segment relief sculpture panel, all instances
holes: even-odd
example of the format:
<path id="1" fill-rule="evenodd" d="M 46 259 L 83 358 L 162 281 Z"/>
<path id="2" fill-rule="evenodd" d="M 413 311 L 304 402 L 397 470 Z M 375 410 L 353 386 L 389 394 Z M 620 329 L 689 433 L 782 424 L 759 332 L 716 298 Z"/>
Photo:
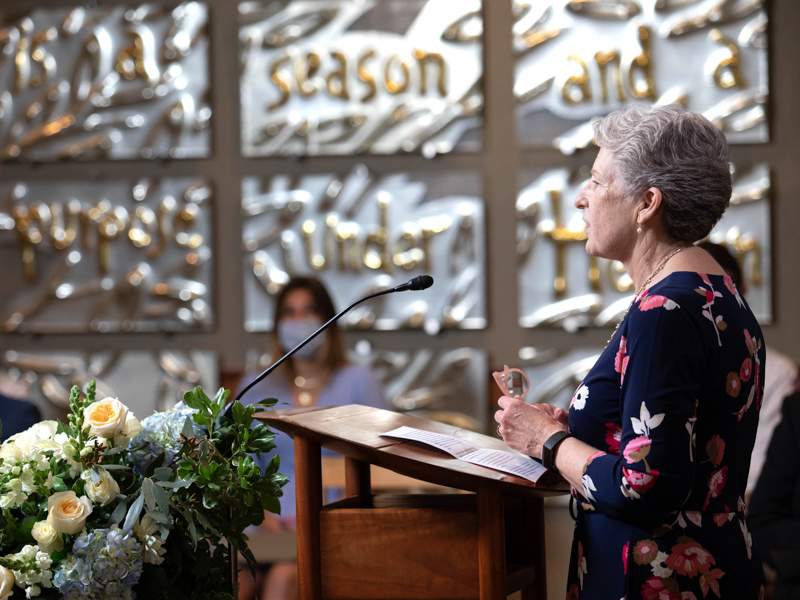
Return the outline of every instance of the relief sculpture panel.
<path id="1" fill-rule="evenodd" d="M 630 102 L 680 103 L 697 112 L 703 113 L 723 130 L 731 143 L 755 143 L 768 141 L 766 106 L 769 94 L 767 60 L 767 15 L 763 0 L 512 0 L 514 13 L 513 40 L 516 57 L 515 95 L 518 105 L 520 143 L 527 146 L 553 145 L 568 155 L 592 143 L 590 117 L 604 115 Z"/>
<path id="2" fill-rule="evenodd" d="M 589 166 L 575 170 L 526 171 L 522 177 L 524 186 L 517 199 L 517 252 L 520 263 L 520 323 L 523 327 L 560 326 L 572 331 L 589 326 L 613 326 L 626 310 L 634 293 L 632 282 L 621 263 L 589 256 L 585 251 L 586 233 L 581 211 L 574 206 L 574 199 L 589 177 Z M 733 166 L 733 195 L 728 210 L 709 236 L 710 241 L 725 245 L 738 261 L 747 285 L 747 300 L 761 324 L 770 323 L 772 316 L 770 208 L 770 172 L 765 164 Z"/>
<path id="3" fill-rule="evenodd" d="M 156 158 L 196 158 L 210 155 L 210 123 L 207 6 L 193 1 L 179 4 L 103 5 L 39 9 L 20 14 L 7 1 L 0 10 L 0 160 L 52 161 L 66 158 L 109 159 Z"/>
<path id="4" fill-rule="evenodd" d="M 293 0 L 279 3 L 244 2 L 240 4 L 241 90 L 242 147 L 244 156 L 382 154 L 409 152 L 430 156 L 458 149 L 477 149 L 479 142 L 478 128 L 484 101 L 480 81 L 482 70 L 482 21 L 480 0 L 407 0 Z"/>
<path id="5" fill-rule="evenodd" d="M 432 274 L 435 287 L 425 291 L 382 296 L 356 307 L 339 322 L 346 328 L 390 329 L 421 328 L 433 335 L 443 328 L 473 329 L 486 327 L 484 204 L 477 191 L 481 189 L 480 178 L 471 173 L 448 172 L 375 174 L 359 163 L 348 173 L 244 179 L 242 206 L 246 330 L 259 331 L 272 329 L 273 298 L 292 275 L 313 275 L 325 282 L 339 311 L 363 296 L 398 285 L 420 274 Z"/>
<path id="6" fill-rule="evenodd" d="M 207 181 L 184 178 L 169 178 L 132 181 L 27 181 L 0 185 L 0 260 L 3 266 L 5 284 L 0 291 L 0 332 L 49 333 L 172 331 L 209 330 L 213 324 L 212 295 L 212 227 L 211 216 L 212 190 Z"/>

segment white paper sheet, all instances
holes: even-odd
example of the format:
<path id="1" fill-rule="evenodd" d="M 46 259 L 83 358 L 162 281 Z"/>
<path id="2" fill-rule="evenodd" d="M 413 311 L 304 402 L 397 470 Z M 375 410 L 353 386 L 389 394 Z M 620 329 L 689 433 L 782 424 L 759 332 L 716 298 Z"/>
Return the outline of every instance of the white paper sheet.
<path id="1" fill-rule="evenodd" d="M 508 451 L 480 448 L 460 439 L 448 435 L 435 433 L 404 426 L 380 435 L 384 436 L 421 442 L 441 450 L 455 457 L 464 461 L 515 475 L 536 482 L 546 470 L 543 466 L 532 460 L 521 457 Z"/>

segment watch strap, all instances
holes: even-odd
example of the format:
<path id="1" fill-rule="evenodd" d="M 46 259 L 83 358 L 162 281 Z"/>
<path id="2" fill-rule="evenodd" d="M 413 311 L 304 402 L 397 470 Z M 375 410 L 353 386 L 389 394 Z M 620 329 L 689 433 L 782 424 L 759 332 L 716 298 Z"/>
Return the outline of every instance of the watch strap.
<path id="1" fill-rule="evenodd" d="M 572 434 L 565 431 L 558 431 L 550 436 L 543 445 L 542 458 L 542 465 L 547 469 L 557 472 L 555 465 L 555 452 L 558 444 L 568 437 L 573 437 Z"/>

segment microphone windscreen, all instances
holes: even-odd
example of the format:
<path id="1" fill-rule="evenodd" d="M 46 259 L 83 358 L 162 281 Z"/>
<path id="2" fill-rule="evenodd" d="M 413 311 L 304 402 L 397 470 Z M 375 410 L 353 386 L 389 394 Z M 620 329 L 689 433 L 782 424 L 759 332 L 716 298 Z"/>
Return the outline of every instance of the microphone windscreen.
<path id="1" fill-rule="evenodd" d="M 433 278 L 428 275 L 421 275 L 411 280 L 412 286 L 412 290 L 423 290 L 428 288 L 432 286 L 434 282 Z"/>

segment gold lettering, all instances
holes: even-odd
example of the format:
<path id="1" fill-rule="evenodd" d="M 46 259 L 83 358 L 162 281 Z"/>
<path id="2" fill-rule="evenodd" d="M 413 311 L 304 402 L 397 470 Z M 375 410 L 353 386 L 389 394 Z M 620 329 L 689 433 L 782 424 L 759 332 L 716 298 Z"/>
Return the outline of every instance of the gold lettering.
<path id="1" fill-rule="evenodd" d="M 102 274 L 108 274 L 111 260 L 111 250 L 110 246 L 111 242 L 123 234 L 127 226 L 128 220 L 128 213 L 123 207 L 119 207 L 112 209 L 109 208 L 97 222 L 99 238 L 98 247 L 98 271 Z"/>
<path id="2" fill-rule="evenodd" d="M 156 258 L 162 254 L 166 249 L 172 236 L 169 215 L 175 211 L 178 205 L 172 196 L 165 196 L 162 201 L 156 214 L 157 229 L 159 236 L 159 240 L 157 245 L 148 251 L 149 258 Z"/>
<path id="3" fill-rule="evenodd" d="M 24 277 L 28 280 L 34 280 L 37 274 L 36 257 L 34 246 L 39 244 L 43 241 L 42 228 L 42 213 L 37 211 L 36 205 L 32 205 L 30 208 L 23 206 L 15 206 L 12 210 L 12 215 L 22 250 L 23 270 Z"/>
<path id="4" fill-rule="evenodd" d="M 384 72 L 385 86 L 388 92 L 392 94 L 398 94 L 406 92 L 410 84 L 410 71 L 409 66 L 404 59 L 399 53 L 395 53 L 387 60 Z M 403 79 L 402 84 L 392 79 L 392 68 L 395 62 L 398 62 Z"/>
<path id="5" fill-rule="evenodd" d="M 629 81 L 632 95 L 636 98 L 648 98 L 652 100 L 657 100 L 657 94 L 655 84 L 652 73 L 651 48 L 650 30 L 647 26 L 640 25 L 638 28 L 638 36 L 643 51 L 633 59 L 630 65 L 629 74 Z M 642 79 L 637 82 L 636 73 L 637 69 L 642 72 Z"/>
<path id="6" fill-rule="evenodd" d="M 153 235 L 157 230 L 157 220 L 156 215 L 148 206 L 138 206 L 132 215 L 129 227 L 128 236 L 132 243 L 137 248 L 143 248 L 148 246 L 152 243 Z"/>
<path id="7" fill-rule="evenodd" d="M 281 67 L 287 64 L 291 61 L 291 57 L 287 54 L 274 61 L 270 68 L 270 73 L 271 79 L 276 85 L 280 93 L 280 97 L 274 102 L 267 105 L 267 110 L 271 111 L 283 105 L 289 100 L 291 88 L 289 79 L 280 72 Z"/>
<path id="8" fill-rule="evenodd" d="M 616 68 L 613 72 L 613 79 L 615 87 L 617 99 L 621 101 L 625 100 L 625 95 L 622 82 L 621 71 L 621 59 L 619 53 L 613 50 L 608 52 L 599 51 L 595 53 L 594 58 L 600 72 L 601 87 L 602 93 L 602 102 L 606 104 L 609 100 L 607 76 L 606 70 L 609 63 L 613 64 Z"/>
<path id="9" fill-rule="evenodd" d="M 316 225 L 313 220 L 309 219 L 303 222 L 301 229 L 301 234 L 308 264 L 315 270 L 325 270 L 330 264 L 334 249 L 335 233 L 339 221 L 336 213 L 329 213 L 326 219 L 325 228 L 322 235 L 322 253 L 318 254 L 314 252 L 313 236 L 316 229 Z"/>
<path id="10" fill-rule="evenodd" d="M 16 76 L 14 86 L 14 91 L 18 92 L 28 88 L 30 85 L 30 80 L 31 76 L 29 51 L 30 47 L 30 36 L 34 27 L 32 20 L 26 17 L 22 19 L 17 28 L 19 36 L 15 58 Z"/>
<path id="11" fill-rule="evenodd" d="M 634 284 L 631 278 L 622 262 L 614 260 L 608 262 L 607 271 L 607 276 L 615 290 L 619 292 L 627 292 L 634 291 Z"/>
<path id="12" fill-rule="evenodd" d="M 129 30 L 128 34 L 133 37 L 133 45 L 124 47 L 118 53 L 115 67 L 118 73 L 128 80 L 132 80 L 138 77 L 145 79 L 148 83 L 153 84 L 159 80 L 160 74 L 157 66 L 155 44 L 152 32 L 147 27 L 138 26 Z"/>
<path id="13" fill-rule="evenodd" d="M 366 102 L 374 98 L 377 92 L 377 86 L 374 78 L 369 70 L 365 68 L 365 64 L 369 59 L 374 57 L 376 53 L 374 50 L 370 49 L 361 56 L 357 63 L 357 75 L 360 80 L 367 84 L 369 90 L 366 95 L 361 98 L 361 102 Z"/>
<path id="14" fill-rule="evenodd" d="M 417 60 L 420 71 L 420 94 L 424 96 L 427 92 L 427 63 L 431 62 L 438 66 L 437 89 L 442 98 L 447 96 L 446 81 L 446 64 L 443 56 L 439 53 L 430 53 L 417 47 L 413 52 L 414 56 Z"/>
<path id="15" fill-rule="evenodd" d="M 403 223 L 401 236 L 394 245 L 393 257 L 393 261 L 396 266 L 409 270 L 413 269 L 417 265 L 424 260 L 424 252 L 419 248 L 421 235 L 420 227 L 416 224 L 411 222 Z"/>
<path id="16" fill-rule="evenodd" d="M 731 57 L 721 60 L 714 70 L 713 75 L 716 85 L 724 89 L 730 88 L 736 86 L 743 88 L 747 87 L 746 81 L 740 69 L 740 54 L 736 43 L 722 34 L 720 30 L 715 28 L 709 33 L 711 40 L 725 46 L 731 51 Z"/>
<path id="17" fill-rule="evenodd" d="M 553 217 L 553 221 L 543 221 L 538 224 L 537 229 L 541 234 L 553 241 L 555 245 L 556 273 L 553 284 L 555 296 L 562 299 L 566 294 L 567 289 L 566 272 L 566 248 L 568 243 L 575 242 L 585 242 L 587 238 L 585 229 L 571 229 L 563 225 L 562 209 L 561 205 L 562 195 L 560 190 L 552 189 L 547 191 L 550 198 Z M 589 281 L 597 280 L 599 286 L 599 273 L 596 278 L 592 273 L 590 264 Z"/>
<path id="18" fill-rule="evenodd" d="M 319 54 L 310 51 L 305 58 L 299 58 L 295 63 L 294 72 L 298 90 L 303 97 L 310 97 L 316 94 L 319 88 L 319 81 L 313 79 L 320 67 L 321 63 L 321 58 Z"/>
<path id="19" fill-rule="evenodd" d="M 350 99 L 347 82 L 347 58 L 342 52 L 332 52 L 331 55 L 338 63 L 338 68 L 329 73 L 326 79 L 327 90 L 329 95 L 334 98 L 341 98 L 345 100 Z"/>
<path id="20" fill-rule="evenodd" d="M 388 247 L 389 230 L 388 221 L 388 212 L 391 201 L 391 195 L 385 192 L 381 192 L 376 195 L 376 202 L 378 206 L 379 216 L 379 222 L 378 227 L 370 231 L 366 237 L 363 249 L 363 264 L 369 268 L 377 270 L 383 268 L 386 272 L 391 273 L 393 268 Z M 373 245 L 376 249 L 372 249 Z"/>
<path id="21" fill-rule="evenodd" d="M 31 87 L 36 87 L 44 83 L 55 75 L 56 67 L 56 61 L 53 55 L 41 48 L 42 44 L 57 38 L 57 29 L 52 27 L 42 32 L 37 33 L 33 38 L 33 43 L 31 46 L 31 57 L 33 61 L 41 66 L 42 72 L 32 77 L 30 81 Z"/>
<path id="22" fill-rule="evenodd" d="M 81 210 L 81 206 L 78 200 L 72 199 L 67 204 L 66 211 L 62 209 L 61 205 L 53 202 L 50 206 L 50 210 L 52 221 L 50 232 L 50 236 L 54 247 L 58 250 L 62 250 L 67 248 L 72 245 L 77 236 L 78 220 L 78 216 Z M 64 212 L 66 212 L 66 218 L 64 216 Z"/>
<path id="23" fill-rule="evenodd" d="M 339 270 L 344 271 L 351 270 L 356 271 L 360 271 L 361 257 L 361 250 L 358 243 L 358 236 L 360 232 L 360 228 L 358 224 L 354 222 L 340 222 L 336 227 L 336 239 L 338 248 L 339 262 Z"/>
<path id="24" fill-rule="evenodd" d="M 575 62 L 580 66 L 582 72 L 578 75 L 573 75 L 568 78 L 563 85 L 562 90 L 562 97 L 566 103 L 572 105 L 584 102 L 590 101 L 592 97 L 591 89 L 589 83 L 589 72 L 585 61 L 576 55 L 569 55 L 568 60 Z M 579 95 L 575 98 L 569 89 L 573 86 L 577 86 Z"/>
<path id="25" fill-rule="evenodd" d="M 173 229 L 175 233 L 175 242 L 182 247 L 192 249 L 196 249 L 202 246 L 204 240 L 202 234 L 190 232 L 190 228 L 196 221 L 200 213 L 198 205 L 189 201 L 182 210 L 178 211 L 173 219 Z"/>
<path id="26" fill-rule="evenodd" d="M 451 226 L 452 222 L 450 217 L 443 215 L 436 217 L 427 217 L 420 220 L 420 226 L 422 238 L 421 249 L 423 253 L 423 268 L 428 272 L 433 270 L 432 261 L 433 254 L 430 248 L 430 240 L 434 235 L 447 230 Z"/>

